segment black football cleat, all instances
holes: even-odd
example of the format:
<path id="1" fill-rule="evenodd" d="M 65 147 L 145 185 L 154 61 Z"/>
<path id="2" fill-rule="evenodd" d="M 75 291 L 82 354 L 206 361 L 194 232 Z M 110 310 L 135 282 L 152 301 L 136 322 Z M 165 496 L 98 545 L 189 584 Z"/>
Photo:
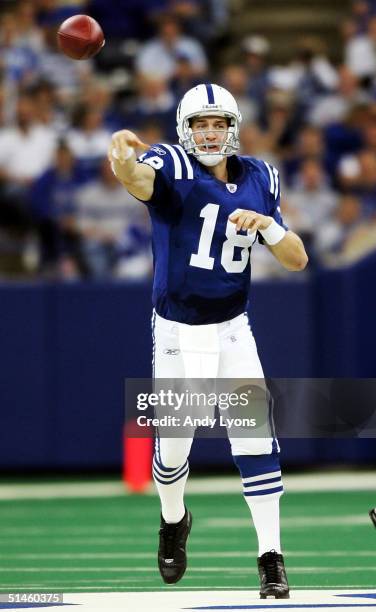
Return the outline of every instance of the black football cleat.
<path id="1" fill-rule="evenodd" d="M 257 559 L 260 582 L 260 598 L 265 599 L 268 597 L 273 597 L 276 599 L 289 599 L 289 588 L 284 563 L 283 555 L 273 550 L 265 553 Z"/>
<path id="2" fill-rule="evenodd" d="M 170 584 L 177 583 L 183 576 L 186 570 L 187 565 L 186 548 L 186 544 L 192 525 L 192 515 L 187 509 L 183 518 L 178 524 L 167 524 L 161 515 L 161 526 L 159 531 L 160 541 L 159 539 L 158 564 L 160 573 L 165 583 Z"/>
<path id="3" fill-rule="evenodd" d="M 376 527 L 376 508 L 374 508 L 370 510 L 369 515 L 375 527 Z"/>

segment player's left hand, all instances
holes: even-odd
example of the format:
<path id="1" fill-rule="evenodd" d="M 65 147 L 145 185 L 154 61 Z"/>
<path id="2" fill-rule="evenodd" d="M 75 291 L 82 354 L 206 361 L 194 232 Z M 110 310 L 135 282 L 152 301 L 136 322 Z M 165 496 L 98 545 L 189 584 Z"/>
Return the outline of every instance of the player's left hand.
<path id="1" fill-rule="evenodd" d="M 250 230 L 253 232 L 266 229 L 273 221 L 272 217 L 263 215 L 254 211 L 241 209 L 238 209 L 229 216 L 229 220 L 235 224 L 236 224 L 236 231 L 245 230 Z"/>

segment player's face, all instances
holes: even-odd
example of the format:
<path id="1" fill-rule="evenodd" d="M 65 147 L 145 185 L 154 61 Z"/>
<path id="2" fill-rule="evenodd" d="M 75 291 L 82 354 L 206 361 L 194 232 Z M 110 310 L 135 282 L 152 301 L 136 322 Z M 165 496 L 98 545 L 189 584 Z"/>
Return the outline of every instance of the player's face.
<path id="1" fill-rule="evenodd" d="M 207 153 L 219 153 L 223 144 L 226 142 L 228 131 L 228 127 L 227 120 L 222 117 L 209 116 L 207 117 L 198 117 L 193 119 L 191 125 L 194 140 L 200 150 Z"/>

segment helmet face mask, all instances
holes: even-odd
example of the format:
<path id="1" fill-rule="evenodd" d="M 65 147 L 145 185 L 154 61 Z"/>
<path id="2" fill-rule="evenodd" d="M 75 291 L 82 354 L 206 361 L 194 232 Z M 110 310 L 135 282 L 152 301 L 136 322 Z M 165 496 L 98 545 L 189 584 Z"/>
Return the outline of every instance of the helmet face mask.
<path id="1" fill-rule="evenodd" d="M 177 112 L 177 131 L 180 143 L 187 153 L 195 155 L 200 162 L 208 166 L 215 166 L 226 157 L 234 154 L 239 149 L 239 131 L 241 116 L 234 98 L 227 90 L 217 85 L 206 85 L 202 84 L 193 88 L 186 93 L 179 104 Z M 193 131 L 191 127 L 192 118 L 209 117 L 211 116 L 227 119 L 228 126 L 226 131 L 213 129 L 198 129 Z M 221 132 L 226 137 L 219 143 L 210 143 L 205 136 L 209 133 Z M 195 140 L 195 134 L 200 134 L 203 144 L 197 144 Z M 216 151 L 211 151 L 211 144 L 221 147 Z"/>

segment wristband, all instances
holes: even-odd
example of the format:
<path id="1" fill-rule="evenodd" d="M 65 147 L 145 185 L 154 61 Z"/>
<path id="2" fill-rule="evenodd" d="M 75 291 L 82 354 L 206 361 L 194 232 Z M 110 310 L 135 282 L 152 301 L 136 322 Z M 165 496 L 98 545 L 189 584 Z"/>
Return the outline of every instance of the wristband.
<path id="1" fill-rule="evenodd" d="M 268 245 L 272 246 L 280 242 L 284 237 L 287 231 L 281 226 L 273 219 L 271 224 L 267 228 L 262 230 L 258 230 Z"/>
<path id="2" fill-rule="evenodd" d="M 126 161 L 132 156 L 135 151 L 133 147 L 129 146 L 128 145 L 128 150 L 123 160 L 120 161 L 115 148 L 112 149 L 111 153 L 112 157 L 118 161 L 122 164 Z"/>

